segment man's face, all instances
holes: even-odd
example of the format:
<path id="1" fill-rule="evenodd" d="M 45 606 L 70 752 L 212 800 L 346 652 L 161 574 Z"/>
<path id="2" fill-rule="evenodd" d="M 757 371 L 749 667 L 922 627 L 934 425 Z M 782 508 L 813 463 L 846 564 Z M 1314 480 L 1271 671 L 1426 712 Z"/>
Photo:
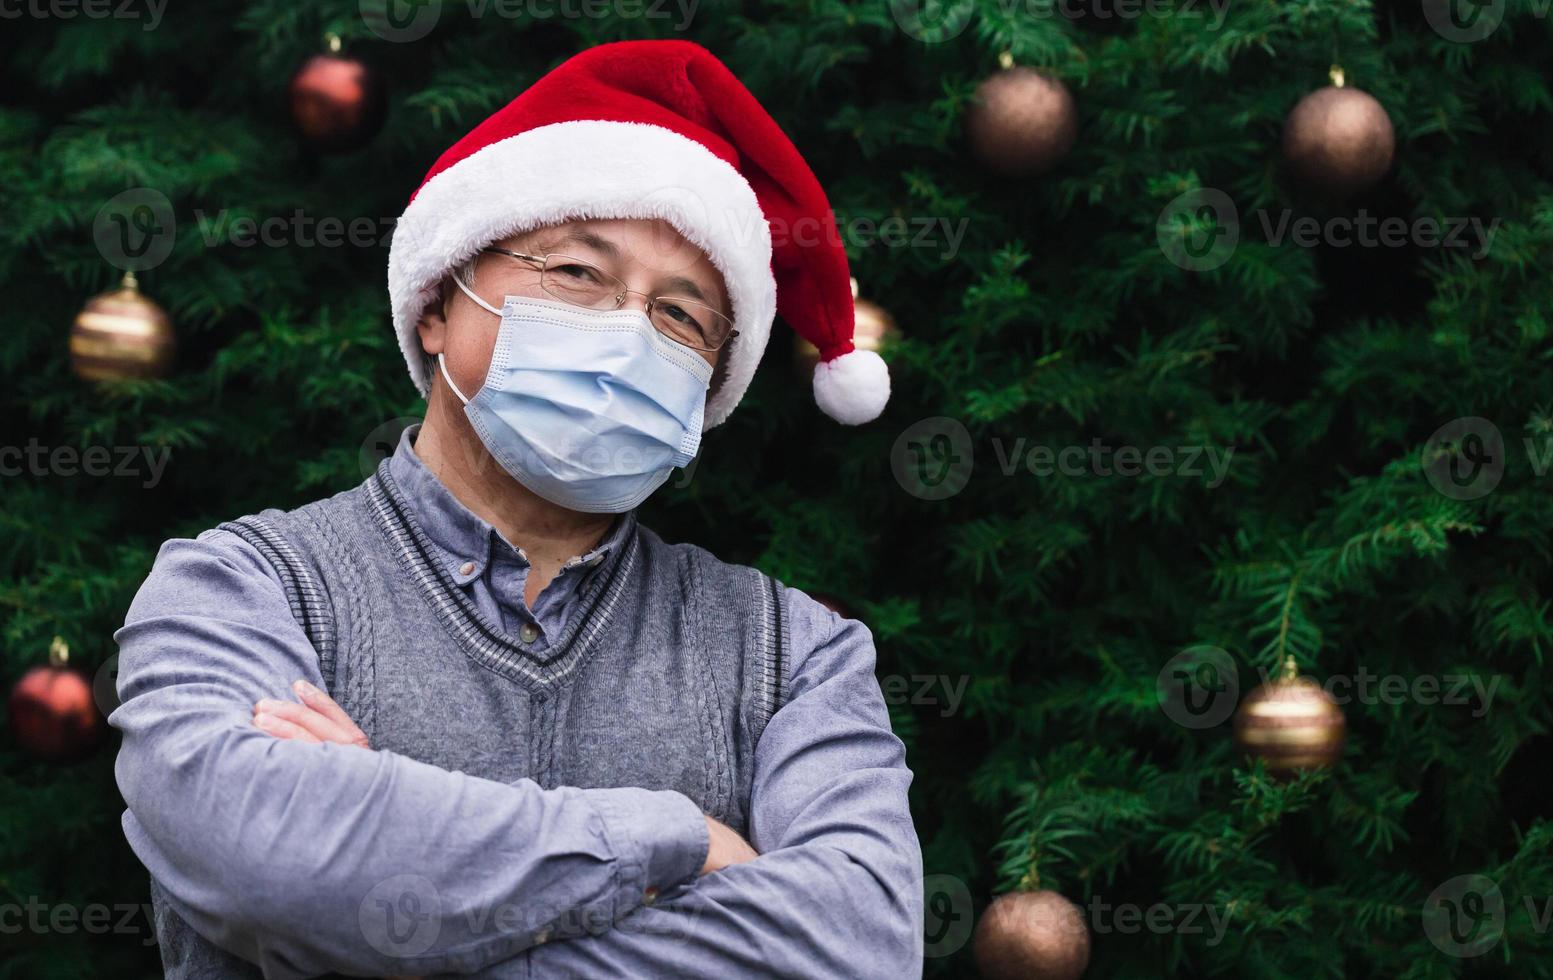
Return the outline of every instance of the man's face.
<path id="1" fill-rule="evenodd" d="M 492 243 L 506 250 L 532 255 L 559 253 L 580 259 L 621 280 L 630 292 L 621 308 L 644 310 L 651 296 L 672 296 L 699 299 L 728 318 L 732 316 L 724 281 L 707 255 L 660 219 L 620 219 L 616 220 L 578 220 L 526 232 Z M 501 321 L 455 288 L 447 292 L 448 300 L 424 313 L 418 329 L 423 348 L 429 355 L 444 354 L 447 368 L 460 390 L 472 395 L 485 381 Z M 481 253 L 474 266 L 473 291 L 491 305 L 499 307 L 507 295 L 547 298 L 541 287 L 540 273 L 533 265 L 501 254 Z M 720 351 L 694 351 L 715 367 L 728 348 L 726 342 Z M 434 374 L 434 385 L 441 385 L 441 378 Z"/>

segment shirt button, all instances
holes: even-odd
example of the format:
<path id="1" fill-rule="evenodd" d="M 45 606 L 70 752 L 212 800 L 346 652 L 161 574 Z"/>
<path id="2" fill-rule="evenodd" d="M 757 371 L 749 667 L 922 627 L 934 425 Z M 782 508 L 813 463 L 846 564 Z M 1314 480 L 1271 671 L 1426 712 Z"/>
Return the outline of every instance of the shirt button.
<path id="1" fill-rule="evenodd" d="M 541 929 L 535 934 L 534 939 L 535 944 L 544 944 L 550 937 L 551 933 L 550 928 L 546 927 Z"/>
<path id="2" fill-rule="evenodd" d="M 657 887 L 650 886 L 645 890 L 643 898 L 643 903 L 648 906 L 653 905 L 659 895 L 659 891 Z"/>
<path id="3" fill-rule="evenodd" d="M 460 568 L 460 574 L 466 576 L 471 575 L 475 569 L 475 564 L 471 561 L 466 561 Z"/>
<path id="4" fill-rule="evenodd" d="M 525 622 L 520 629 L 519 634 L 521 641 L 525 643 L 530 643 L 534 641 L 539 634 L 538 628 L 532 623 Z"/>

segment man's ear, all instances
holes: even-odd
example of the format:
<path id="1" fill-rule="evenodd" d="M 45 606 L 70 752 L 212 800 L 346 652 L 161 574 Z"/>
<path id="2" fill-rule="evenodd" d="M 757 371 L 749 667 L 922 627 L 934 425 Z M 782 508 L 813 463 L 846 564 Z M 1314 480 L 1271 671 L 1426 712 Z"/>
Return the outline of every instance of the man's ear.
<path id="1" fill-rule="evenodd" d="M 417 330 L 423 350 L 428 357 L 434 360 L 436 356 L 444 351 L 448 332 L 446 317 L 447 308 L 450 298 L 450 281 L 445 278 L 440 288 L 440 299 L 427 306 L 417 324 Z"/>

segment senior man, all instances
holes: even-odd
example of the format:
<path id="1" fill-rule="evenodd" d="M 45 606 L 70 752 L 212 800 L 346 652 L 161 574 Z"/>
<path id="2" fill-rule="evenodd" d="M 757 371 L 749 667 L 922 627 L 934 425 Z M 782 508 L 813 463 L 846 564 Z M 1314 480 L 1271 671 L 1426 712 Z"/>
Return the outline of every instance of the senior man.
<path id="1" fill-rule="evenodd" d="M 361 486 L 290 511 L 267 510 L 164 545 L 120 632 L 119 778 L 128 840 L 148 869 L 168 977 L 475 974 L 485 976 L 909 976 L 921 973 L 921 857 L 906 799 L 911 773 L 887 719 L 868 629 L 755 569 L 723 563 L 696 545 L 667 543 L 637 521 L 635 507 L 697 453 L 702 432 L 727 418 L 751 379 L 777 311 L 821 351 L 814 384 L 820 408 L 846 424 L 874 418 L 889 394 L 883 361 L 854 347 L 847 269 L 824 194 L 797 151 L 744 87 L 701 46 L 675 41 L 606 44 L 570 58 L 440 157 L 397 225 L 388 267 L 392 313 L 409 372 L 428 401 L 426 415 Z"/>

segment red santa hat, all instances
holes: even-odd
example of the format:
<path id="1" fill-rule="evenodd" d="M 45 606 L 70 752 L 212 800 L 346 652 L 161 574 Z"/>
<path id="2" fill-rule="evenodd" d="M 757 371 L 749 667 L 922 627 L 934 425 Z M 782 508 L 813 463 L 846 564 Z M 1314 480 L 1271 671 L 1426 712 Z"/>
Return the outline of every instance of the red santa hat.
<path id="1" fill-rule="evenodd" d="M 726 379 L 706 405 L 705 428 L 720 424 L 740 401 L 765 350 L 775 312 L 820 351 L 812 386 L 820 409 L 844 424 L 860 424 L 878 416 L 889 396 L 889 374 L 879 354 L 856 348 L 848 265 L 825 193 L 792 142 L 740 81 L 705 48 L 685 40 L 613 42 L 585 50 L 558 66 L 448 149 L 433 165 L 396 225 L 389 258 L 389 288 L 395 327 L 412 377 L 424 396 L 431 388 L 415 326 L 445 277 L 487 244 L 533 228 L 572 219 L 661 218 L 703 251 L 725 279 L 736 336 L 729 341 Z"/>

